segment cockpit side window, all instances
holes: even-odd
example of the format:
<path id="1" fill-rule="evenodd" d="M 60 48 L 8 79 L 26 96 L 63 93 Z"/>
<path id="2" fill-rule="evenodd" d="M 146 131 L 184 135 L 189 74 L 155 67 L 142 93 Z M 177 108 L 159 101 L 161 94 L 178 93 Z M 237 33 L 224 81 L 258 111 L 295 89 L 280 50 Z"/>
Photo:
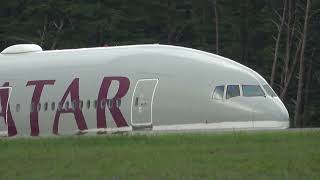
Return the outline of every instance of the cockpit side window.
<path id="1" fill-rule="evenodd" d="M 263 87 L 269 96 L 270 95 L 272 97 L 277 97 L 277 95 L 273 90 L 268 84 L 264 84 L 266 85 L 263 85 Z"/>
<path id="2" fill-rule="evenodd" d="M 246 97 L 250 97 L 263 96 L 265 95 L 263 91 L 259 85 L 242 85 L 243 96 Z"/>
<path id="3" fill-rule="evenodd" d="M 240 96 L 240 92 L 239 85 L 229 85 L 227 86 L 226 99 L 231 99 L 229 98 Z"/>
<path id="4" fill-rule="evenodd" d="M 216 86 L 216 87 L 213 93 L 213 99 L 220 100 L 222 100 L 224 95 L 224 85 L 222 86 Z"/>

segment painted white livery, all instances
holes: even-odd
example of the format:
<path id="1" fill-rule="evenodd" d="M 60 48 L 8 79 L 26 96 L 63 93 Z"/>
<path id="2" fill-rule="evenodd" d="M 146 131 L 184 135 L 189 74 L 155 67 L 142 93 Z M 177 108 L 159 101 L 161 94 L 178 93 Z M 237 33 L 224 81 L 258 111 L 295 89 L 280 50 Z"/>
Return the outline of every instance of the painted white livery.
<path id="1" fill-rule="evenodd" d="M 263 77 L 251 69 L 227 58 L 194 49 L 164 45 L 138 45 L 96 48 L 44 51 L 39 46 L 26 44 L 12 46 L 4 50 L 0 55 L 0 101 L 0 128 L 1 134 L 11 136 L 47 136 L 55 134 L 70 134 L 92 132 L 151 130 L 149 131 L 204 129 L 283 129 L 289 127 L 289 115 L 284 105 L 271 88 Z"/>

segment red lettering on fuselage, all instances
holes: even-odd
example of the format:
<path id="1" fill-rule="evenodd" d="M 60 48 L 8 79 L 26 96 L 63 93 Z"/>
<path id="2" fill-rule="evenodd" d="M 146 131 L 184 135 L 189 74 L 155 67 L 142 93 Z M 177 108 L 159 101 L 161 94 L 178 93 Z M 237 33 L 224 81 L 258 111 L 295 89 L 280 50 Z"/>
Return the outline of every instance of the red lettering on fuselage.
<path id="1" fill-rule="evenodd" d="M 8 132 L 8 136 L 13 136 L 17 134 L 16 126 L 11 113 L 10 106 L 8 103 L 9 99 L 9 89 L 0 89 L 0 97 L 1 105 L 2 109 L 0 115 L 1 116 L 4 118 L 6 125 L 7 123 Z M 9 87 L 9 82 L 5 82 L 7 83 L 4 83 L 3 87 Z"/>
<path id="2" fill-rule="evenodd" d="M 54 134 L 58 134 L 59 119 L 61 114 L 68 113 L 73 113 L 75 118 L 78 129 L 83 130 L 87 129 L 87 126 L 81 109 L 76 107 L 77 108 L 68 108 L 70 109 L 61 108 L 61 107 L 65 102 L 69 94 L 70 94 L 71 98 L 71 102 L 79 102 L 79 78 L 75 78 L 77 79 L 74 79 L 66 91 L 60 102 L 54 119 L 53 128 L 53 132 Z"/>
<path id="3" fill-rule="evenodd" d="M 38 112 L 37 107 L 39 103 L 42 92 L 45 85 L 54 85 L 55 81 L 56 80 L 38 80 L 36 81 L 28 81 L 27 85 L 25 86 L 35 86 L 34 92 L 32 98 L 31 105 L 36 107 L 37 108 L 30 108 L 34 110 L 31 110 L 30 113 L 30 122 L 31 132 L 31 136 L 38 136 L 39 134 L 39 129 L 38 116 Z"/>
<path id="4" fill-rule="evenodd" d="M 106 102 L 108 92 L 112 81 L 118 81 L 119 83 L 119 88 L 116 94 L 111 100 L 111 107 L 108 106 L 108 107 L 115 122 L 117 126 L 117 127 L 121 127 L 128 126 L 128 125 L 120 110 L 116 105 L 116 100 L 120 100 L 125 96 L 128 91 L 130 86 L 130 82 L 128 78 L 124 77 L 105 77 L 102 82 L 99 92 L 98 97 L 98 105 L 99 105 L 96 112 L 97 112 L 97 128 L 105 128 L 107 127 L 106 122 L 105 107 L 106 108 L 105 102 Z M 104 104 L 101 106 L 102 102 Z"/>
<path id="5" fill-rule="evenodd" d="M 109 110 L 117 127 L 121 127 L 128 126 L 127 122 L 124 117 L 121 111 L 117 105 L 117 101 L 121 101 L 121 100 L 127 93 L 129 89 L 130 85 L 130 80 L 126 77 L 104 77 L 101 84 L 100 88 L 98 92 L 96 112 L 97 128 L 107 128 L 107 127 L 105 110 L 107 106 Z M 53 122 L 52 133 L 59 134 L 59 129 L 60 115 L 68 113 L 73 113 L 78 129 L 82 131 L 88 129 L 82 110 L 79 106 L 80 99 L 79 94 L 79 78 L 75 78 L 70 84 L 66 90 L 60 101 L 57 109 L 55 115 Z M 32 105 L 36 107 L 30 108 L 30 136 L 38 136 L 40 132 L 39 125 L 39 121 L 41 121 L 37 107 L 40 102 L 42 93 L 47 89 L 43 88 L 47 85 L 51 85 L 54 86 L 56 80 L 35 80 L 27 82 L 26 86 L 34 86 L 34 89 L 31 102 L 31 106 Z M 17 134 L 17 129 L 10 110 L 10 105 L 8 104 L 9 98 L 9 88 L 7 89 L 0 89 L 0 101 L 2 109 L 0 113 L 0 117 L 2 116 L 7 124 L 8 128 L 8 135 L 13 136 Z M 119 86 L 114 97 L 109 99 L 108 100 L 110 106 L 106 105 L 108 94 L 110 90 L 111 83 L 115 81 L 119 82 Z M 71 104 L 74 105 L 72 108 L 64 108 L 63 106 L 66 102 L 69 95 L 71 98 Z M 2 86 L 5 87 L 9 87 L 9 81 Z M 75 105 L 73 103 L 78 103 Z"/>

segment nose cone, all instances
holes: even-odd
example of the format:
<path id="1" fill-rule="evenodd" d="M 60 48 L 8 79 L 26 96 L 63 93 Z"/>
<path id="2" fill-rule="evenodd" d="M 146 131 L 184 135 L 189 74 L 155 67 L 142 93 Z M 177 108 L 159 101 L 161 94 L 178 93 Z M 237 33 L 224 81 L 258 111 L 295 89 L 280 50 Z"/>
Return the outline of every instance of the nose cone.
<path id="1" fill-rule="evenodd" d="M 289 128 L 289 114 L 285 106 L 281 100 L 279 100 L 281 99 L 277 97 L 273 99 L 275 100 L 275 102 L 279 108 L 279 113 L 280 113 L 279 117 L 279 121 L 283 121 L 284 125 L 283 123 L 283 128 Z"/>
<path id="2" fill-rule="evenodd" d="M 286 108 L 284 107 L 282 114 L 283 112 L 283 120 L 285 121 L 289 121 L 289 114 Z"/>

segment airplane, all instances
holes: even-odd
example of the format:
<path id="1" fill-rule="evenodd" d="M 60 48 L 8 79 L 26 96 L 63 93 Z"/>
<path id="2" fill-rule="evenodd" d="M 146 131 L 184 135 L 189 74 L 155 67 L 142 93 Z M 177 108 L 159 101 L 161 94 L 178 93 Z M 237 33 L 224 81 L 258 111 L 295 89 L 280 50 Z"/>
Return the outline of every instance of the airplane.
<path id="1" fill-rule="evenodd" d="M 194 49 L 168 45 L 151 44 L 59 50 L 44 50 L 36 44 L 17 44 L 4 49 L 0 54 L 0 131 L 2 136 L 49 136 L 83 134 L 89 133 L 100 134 L 112 132 L 201 130 L 234 129 L 285 129 L 289 127 L 289 117 L 287 109 L 279 98 L 263 77 L 253 70 L 225 57 Z"/>

